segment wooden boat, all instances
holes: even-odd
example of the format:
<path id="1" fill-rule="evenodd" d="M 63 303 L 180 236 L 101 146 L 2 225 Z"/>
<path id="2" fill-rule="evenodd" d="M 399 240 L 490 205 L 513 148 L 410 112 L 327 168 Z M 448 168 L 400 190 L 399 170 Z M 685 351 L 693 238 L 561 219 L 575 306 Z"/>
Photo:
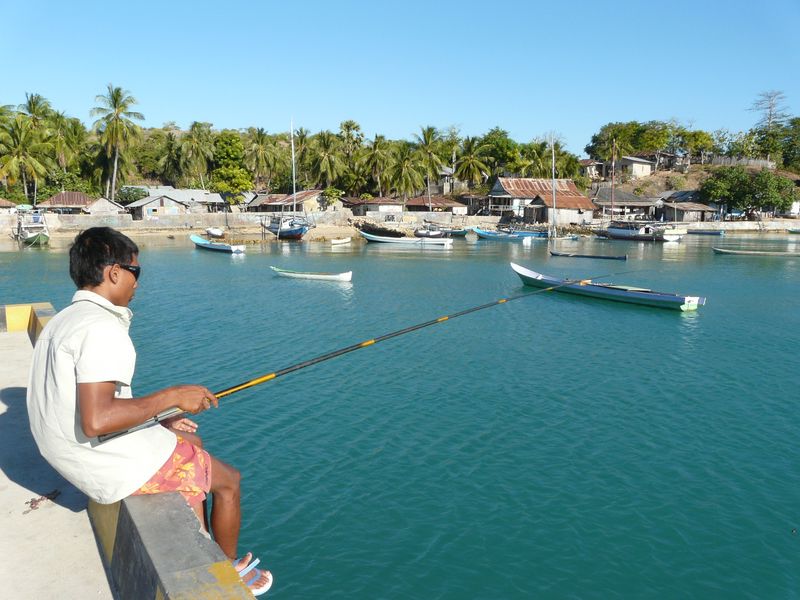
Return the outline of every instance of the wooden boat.
<path id="1" fill-rule="evenodd" d="M 524 233 L 519 231 L 514 231 L 510 232 L 506 231 L 490 231 L 484 230 L 478 227 L 473 227 L 473 231 L 477 234 L 480 239 L 494 240 L 499 241 L 521 241 L 524 239 L 528 239 L 532 240 L 537 239 L 546 239 L 546 231 L 544 236 L 527 235 L 526 233 L 533 233 L 529 232 Z"/>
<path id="2" fill-rule="evenodd" d="M 706 299 L 702 297 L 659 292 L 644 288 L 603 283 L 595 283 L 590 280 L 565 280 L 549 276 L 533 271 L 514 263 L 510 263 L 513 270 L 518 274 L 525 285 L 545 289 L 550 287 L 554 291 L 592 297 L 600 298 L 614 301 L 687 311 L 692 311 L 705 304 Z"/>
<path id="3" fill-rule="evenodd" d="M 414 230 L 414 236 L 420 238 L 442 238 L 446 237 L 443 231 L 438 230 L 429 228 L 418 228 Z"/>
<path id="4" fill-rule="evenodd" d="M 389 237 L 374 235 L 361 230 L 360 235 L 370 242 L 374 242 L 391 243 L 410 246 L 440 246 L 447 247 L 452 246 L 453 242 L 452 238 L 425 238 L 397 237 Z"/>
<path id="5" fill-rule="evenodd" d="M 725 236 L 725 230 L 719 229 L 688 229 L 687 234 L 698 235 L 721 236 Z"/>
<path id="6" fill-rule="evenodd" d="M 800 228 L 790 228 L 786 231 L 790 234 L 800 234 Z"/>
<path id="7" fill-rule="evenodd" d="M 415 231 L 415 236 L 420 237 L 465 237 L 469 230 L 465 228 L 458 229 L 432 222 L 426 220 L 424 226 L 416 230 Z M 431 235 L 418 235 L 417 231 L 426 232 L 431 232 Z M 441 235 L 437 234 L 441 231 Z"/>
<path id="8" fill-rule="evenodd" d="M 191 241 L 199 248 L 210 250 L 220 251 L 235 254 L 241 254 L 245 252 L 245 245 L 233 245 L 221 242 L 218 242 L 206 239 L 200 236 L 192 234 L 190 237 Z"/>
<path id="9" fill-rule="evenodd" d="M 220 238 L 224 237 L 224 232 L 221 228 L 215 227 L 209 227 L 205 229 L 207 235 L 213 238 Z"/>
<path id="10" fill-rule="evenodd" d="M 756 256 L 770 256 L 793 257 L 800 257 L 800 252 L 782 251 L 769 251 L 747 250 L 723 249 L 725 248 L 712 247 L 713 251 L 718 254 L 731 255 Z"/>
<path id="11" fill-rule="evenodd" d="M 299 240 L 309 230 L 310 225 L 304 217 L 300 216 L 286 216 L 282 217 L 278 216 L 271 219 L 268 223 L 262 220 L 262 227 L 280 239 Z"/>
<path id="12" fill-rule="evenodd" d="M 550 249 L 550 255 L 560 257 L 582 258 L 597 259 L 620 260 L 627 260 L 627 255 L 600 255 L 584 254 L 572 253 L 560 252 Z"/>
<path id="13" fill-rule="evenodd" d="M 351 241 L 351 237 L 347 237 L 343 238 L 333 238 L 331 241 L 331 245 L 345 245 L 350 243 Z"/>
<path id="14" fill-rule="evenodd" d="M 403 232 L 393 228 L 365 221 L 357 224 L 357 228 L 362 232 L 381 237 L 394 237 L 399 238 L 406 237 Z"/>
<path id="15" fill-rule="evenodd" d="M 349 282 L 352 278 L 352 271 L 337 273 L 315 272 L 303 272 L 287 270 L 272 266 L 269 268 L 278 275 L 283 277 L 294 278 L 320 280 L 330 281 Z"/>
<path id="16" fill-rule="evenodd" d="M 653 222 L 612 221 L 605 231 L 606 236 L 613 239 L 617 239 L 639 241 L 651 241 L 664 242 L 679 241 L 687 231 L 684 230 L 666 226 Z"/>
<path id="17" fill-rule="evenodd" d="M 498 232 L 509 234 L 517 235 L 521 237 L 525 237 L 545 239 L 549 237 L 550 235 L 548 231 L 534 230 L 516 229 L 512 227 L 505 228 L 498 228 Z"/>
<path id="18" fill-rule="evenodd" d="M 16 228 L 12 230 L 12 238 L 22 245 L 29 246 L 46 246 L 49 242 L 49 230 L 45 220 L 44 214 L 37 211 L 27 213 L 20 213 L 17 217 L 17 224 Z"/>

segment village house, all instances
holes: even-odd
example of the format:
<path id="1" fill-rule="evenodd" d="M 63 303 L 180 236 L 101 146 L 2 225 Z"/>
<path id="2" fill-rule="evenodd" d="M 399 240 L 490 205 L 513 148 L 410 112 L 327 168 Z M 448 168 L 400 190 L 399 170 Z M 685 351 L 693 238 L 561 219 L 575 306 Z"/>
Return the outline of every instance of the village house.
<path id="1" fill-rule="evenodd" d="M 225 211 L 228 204 L 226 200 L 218 193 L 201 189 L 183 188 L 175 188 L 171 186 L 126 186 L 126 188 L 139 189 L 145 191 L 150 198 L 167 197 L 187 207 L 187 212 L 198 213 L 212 213 Z"/>
<path id="2" fill-rule="evenodd" d="M 56 194 L 45 200 L 38 203 L 37 208 L 43 210 L 65 214 L 79 214 L 95 202 L 94 198 L 82 192 L 63 191 Z"/>
<path id="3" fill-rule="evenodd" d="M 402 199 L 383 197 L 371 198 L 342 198 L 343 207 L 351 210 L 354 216 L 358 216 L 367 217 L 375 221 L 402 221 L 403 203 Z"/>
<path id="4" fill-rule="evenodd" d="M 286 212 L 307 213 L 323 211 L 327 209 L 334 210 L 341 207 L 341 202 L 323 206 L 323 190 L 314 189 L 298 191 L 294 194 L 267 194 L 261 193 L 254 196 L 243 208 L 248 212 L 264 212 L 275 213 Z"/>
<path id="5" fill-rule="evenodd" d="M 656 211 L 662 203 L 656 198 L 646 198 L 618 189 L 612 194 L 612 188 L 606 184 L 593 189 L 590 195 L 592 201 L 600 210 L 600 216 L 607 219 L 641 219 L 656 220 L 661 215 Z"/>
<path id="6" fill-rule="evenodd" d="M 11 214 L 15 213 L 17 209 L 17 205 L 14 203 L 5 199 L 0 198 L 0 214 Z"/>
<path id="7" fill-rule="evenodd" d="M 159 195 L 149 196 L 128 204 L 126 207 L 131 214 L 133 220 L 155 220 L 162 216 L 188 214 L 190 206 L 188 202 L 181 200 L 177 200 L 166 195 L 160 194 Z"/>
<path id="8" fill-rule="evenodd" d="M 688 190 L 676 191 L 663 191 L 658 198 L 662 204 L 664 219 L 669 221 L 700 222 L 719 220 L 719 207 L 701 202 L 701 196 L 699 190 Z"/>
<path id="9" fill-rule="evenodd" d="M 517 178 L 499 177 L 489 194 L 489 209 L 491 214 L 498 214 L 502 217 L 515 217 L 529 223 L 549 223 L 560 225 L 591 223 L 595 206 L 587 197 L 580 192 L 573 181 L 568 179 L 555 179 L 555 206 L 553 196 L 553 183 L 552 179 Z"/>
<path id="10" fill-rule="evenodd" d="M 467 212 L 467 207 L 466 205 L 451 198 L 443 196 L 433 196 L 429 199 L 426 195 L 412 198 L 406 201 L 406 209 L 410 212 L 451 212 L 455 215 L 461 215 L 466 216 Z"/>
<path id="11" fill-rule="evenodd" d="M 655 163 L 652 161 L 634 156 L 623 156 L 617 160 L 614 169 L 617 177 L 621 176 L 626 176 L 633 180 L 651 175 L 654 171 Z M 611 161 L 605 162 L 606 177 L 610 177 L 612 169 Z"/>
<path id="12" fill-rule="evenodd" d="M 603 162 L 591 159 L 584 159 L 579 161 L 580 167 L 580 175 L 593 180 L 599 180 L 603 178 Z"/>

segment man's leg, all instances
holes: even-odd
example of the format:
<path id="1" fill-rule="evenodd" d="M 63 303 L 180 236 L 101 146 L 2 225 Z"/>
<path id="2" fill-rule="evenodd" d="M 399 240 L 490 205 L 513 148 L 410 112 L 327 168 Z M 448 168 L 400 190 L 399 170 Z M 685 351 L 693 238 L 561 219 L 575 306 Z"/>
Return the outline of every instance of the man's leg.
<path id="1" fill-rule="evenodd" d="M 241 477 L 239 471 L 210 455 L 211 459 L 211 477 L 210 490 L 212 494 L 211 527 L 215 540 L 225 554 L 233 561 L 237 556 L 237 547 L 241 521 L 240 498 L 240 483 Z"/>

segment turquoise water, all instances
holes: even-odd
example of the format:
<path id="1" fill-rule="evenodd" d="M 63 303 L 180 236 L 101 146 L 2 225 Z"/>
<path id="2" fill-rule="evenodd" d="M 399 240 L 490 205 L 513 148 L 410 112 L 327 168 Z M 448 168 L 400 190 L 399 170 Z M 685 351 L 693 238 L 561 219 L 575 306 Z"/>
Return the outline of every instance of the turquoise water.
<path id="1" fill-rule="evenodd" d="M 253 550 L 276 575 L 272 598 L 795 598 L 800 588 L 800 505 L 798 379 L 800 259 L 716 256 L 710 246 L 800 250 L 800 242 L 775 235 L 716 239 L 690 237 L 678 244 L 585 241 L 563 243 L 562 250 L 630 255 L 627 262 L 548 257 L 546 246 L 458 240 L 452 250 L 409 250 L 358 244 L 334 249 L 322 243 L 253 245 L 244 258 L 195 250 L 184 240 L 141 243 L 143 272 L 131 331 L 139 353 L 135 392 L 142 393 L 174 383 L 202 383 L 219 390 L 312 357 L 407 326 L 525 291 L 508 265 L 509 259 L 551 275 L 596 278 L 666 291 L 707 296 L 708 304 L 693 314 L 544 293 L 471 314 L 343 356 L 234 395 L 198 419 L 208 449 L 244 473 L 242 548 Z M 62 309 L 72 295 L 64 252 L 31 250 L 0 252 L 0 303 L 47 300 Z M 298 270 L 353 271 L 352 285 L 274 278 L 268 265 Z"/>

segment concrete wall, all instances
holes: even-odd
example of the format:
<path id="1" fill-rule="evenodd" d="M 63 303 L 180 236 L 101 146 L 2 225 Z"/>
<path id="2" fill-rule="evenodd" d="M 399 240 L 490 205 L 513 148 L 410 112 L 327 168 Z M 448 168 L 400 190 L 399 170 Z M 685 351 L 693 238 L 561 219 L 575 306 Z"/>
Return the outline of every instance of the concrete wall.
<path id="1" fill-rule="evenodd" d="M 199 521 L 179 493 L 135 496 L 110 505 L 103 505 L 90 501 L 88 509 L 90 518 L 104 561 L 108 568 L 121 600 L 169 599 L 174 600 L 189 600 L 218 598 L 233 599 L 253 599 L 252 594 L 241 580 L 230 562 L 215 543 L 201 531 Z"/>

